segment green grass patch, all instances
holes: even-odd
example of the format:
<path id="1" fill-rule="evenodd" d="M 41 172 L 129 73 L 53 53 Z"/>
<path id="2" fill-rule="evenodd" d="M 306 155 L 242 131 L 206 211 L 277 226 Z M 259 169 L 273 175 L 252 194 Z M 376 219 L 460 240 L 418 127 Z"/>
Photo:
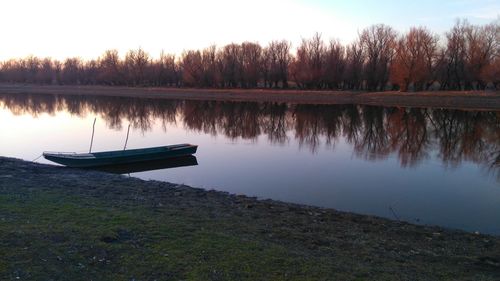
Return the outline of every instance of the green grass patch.
<path id="1" fill-rule="evenodd" d="M 2 216 L 0 224 L 1 253 L 0 272 L 1 279 L 27 278 L 36 280 L 49 279 L 59 276 L 70 279 L 78 279 L 82 276 L 96 280 L 123 279 L 145 279 L 228 280 L 253 280 L 257 279 L 278 280 L 305 280 L 309 277 L 328 273 L 323 260 L 292 251 L 281 245 L 262 239 L 249 240 L 235 235 L 234 224 L 232 220 L 219 220 L 215 222 L 195 212 L 182 212 L 177 210 L 130 204 L 118 207 L 104 200 L 82 196 L 72 196 L 50 192 L 32 192 L 28 194 L 0 194 L 0 212 Z"/>

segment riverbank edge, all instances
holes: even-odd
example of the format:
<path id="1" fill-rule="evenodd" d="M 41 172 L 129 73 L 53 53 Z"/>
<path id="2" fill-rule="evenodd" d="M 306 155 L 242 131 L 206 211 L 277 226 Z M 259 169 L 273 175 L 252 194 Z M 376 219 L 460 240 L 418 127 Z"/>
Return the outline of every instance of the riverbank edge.
<path id="1" fill-rule="evenodd" d="M 51 194 L 66 192 L 73 196 L 94 196 L 113 202 L 114 208 L 120 208 L 120 202 L 125 204 L 140 194 L 142 204 L 154 210 L 164 208 L 175 208 L 183 219 L 183 212 L 191 214 L 195 212 L 205 213 L 209 209 L 210 219 L 234 219 L 234 224 L 229 224 L 230 232 L 243 233 L 246 240 L 278 244 L 292 248 L 294 253 L 299 248 L 307 249 L 307 255 L 316 255 L 329 257 L 340 263 L 355 261 L 363 263 L 369 277 L 371 271 L 386 274 L 385 270 L 394 270 L 394 276 L 428 277 L 443 274 L 451 280 L 462 280 L 456 277 L 476 276 L 483 280 L 495 280 L 500 277 L 500 237 L 443 228 L 435 226 L 417 225 L 373 216 L 363 215 L 322 208 L 231 194 L 224 192 L 194 188 L 186 185 L 144 180 L 100 172 L 34 163 L 12 158 L 0 157 L 0 196 L 10 191 L 21 192 L 25 189 L 30 193 L 39 188 Z M 401 270 L 408 267 L 408 272 L 398 272 L 393 262 L 401 263 Z M 434 266 L 445 270 L 435 272 Z M 259 233 L 252 233 L 257 229 Z"/>
<path id="2" fill-rule="evenodd" d="M 148 88 L 113 86 L 74 86 L 52 85 L 14 84 L 0 83 L 0 94 L 42 94 L 75 95 L 108 96 L 153 98 L 197 100 L 232 101 L 263 102 L 277 102 L 311 104 L 357 104 L 364 105 L 410 107 L 425 107 L 474 110 L 500 110 L 500 91 L 442 91 L 408 92 L 389 91 L 383 92 L 341 91 L 331 91 L 327 90 L 321 91 L 299 90 L 257 89 L 209 89 L 187 88 Z"/>

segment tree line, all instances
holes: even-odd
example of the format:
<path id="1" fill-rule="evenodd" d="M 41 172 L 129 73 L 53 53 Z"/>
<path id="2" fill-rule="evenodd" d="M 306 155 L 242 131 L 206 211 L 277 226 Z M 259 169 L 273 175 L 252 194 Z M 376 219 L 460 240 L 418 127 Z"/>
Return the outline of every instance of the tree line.
<path id="1" fill-rule="evenodd" d="M 293 51 L 291 42 L 284 40 L 270 42 L 266 47 L 254 42 L 233 43 L 220 47 L 213 45 L 201 50 L 186 50 L 179 56 L 162 52 L 156 59 L 140 48 L 128 51 L 124 57 L 120 57 L 117 50 L 108 50 L 96 59 L 85 60 L 75 57 L 61 61 L 33 56 L 5 61 L 0 64 L 0 82 L 73 85 L 109 85 L 166 87 L 231 88 L 282 88 L 379 91 L 388 90 L 414 91 L 435 90 L 482 90 L 488 88 L 500 89 L 500 19 L 485 25 L 474 25 L 465 20 L 460 20 L 442 37 L 423 27 L 415 27 L 401 34 L 391 27 L 383 24 L 373 25 L 361 31 L 354 42 L 344 45 L 335 39 L 325 43 L 320 33 L 305 39 Z"/>

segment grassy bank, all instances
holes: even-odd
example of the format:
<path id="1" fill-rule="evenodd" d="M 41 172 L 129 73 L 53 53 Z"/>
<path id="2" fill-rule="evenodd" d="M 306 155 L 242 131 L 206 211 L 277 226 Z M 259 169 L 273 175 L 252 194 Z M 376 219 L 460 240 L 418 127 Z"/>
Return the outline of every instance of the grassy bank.
<path id="1" fill-rule="evenodd" d="M 310 104 L 356 104 L 388 106 L 429 107 L 483 110 L 500 110 L 500 92 L 482 91 L 446 91 L 424 92 L 399 92 L 395 91 L 375 92 L 326 91 L 292 90 L 252 89 L 197 89 L 175 88 L 142 88 L 102 86 L 56 86 L 25 84 L 0 84 L 0 94 L 14 94 L 18 93 L 33 94 L 95 95 L 106 96 L 118 96 L 198 100 L 219 100 L 265 102 L 280 102 Z"/>
<path id="2" fill-rule="evenodd" d="M 302 206 L 202 190 L 181 185 L 135 179 L 122 176 L 43 165 L 7 158 L 0 158 L 0 280 L 498 280 L 500 276 L 500 238 L 432 227 L 420 226 L 378 218 L 338 212 L 334 210 Z"/>

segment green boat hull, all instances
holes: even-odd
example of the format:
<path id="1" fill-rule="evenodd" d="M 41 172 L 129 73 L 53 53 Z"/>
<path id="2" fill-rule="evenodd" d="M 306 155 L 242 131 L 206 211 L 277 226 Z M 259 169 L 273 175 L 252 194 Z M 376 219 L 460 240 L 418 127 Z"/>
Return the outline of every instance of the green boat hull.
<path id="1" fill-rule="evenodd" d="M 143 162 L 173 158 L 191 155 L 196 153 L 197 149 L 197 145 L 185 144 L 174 145 L 157 147 L 104 152 L 88 153 L 58 153 L 44 152 L 43 155 L 45 159 L 69 167 L 86 168 L 117 165 Z"/>

